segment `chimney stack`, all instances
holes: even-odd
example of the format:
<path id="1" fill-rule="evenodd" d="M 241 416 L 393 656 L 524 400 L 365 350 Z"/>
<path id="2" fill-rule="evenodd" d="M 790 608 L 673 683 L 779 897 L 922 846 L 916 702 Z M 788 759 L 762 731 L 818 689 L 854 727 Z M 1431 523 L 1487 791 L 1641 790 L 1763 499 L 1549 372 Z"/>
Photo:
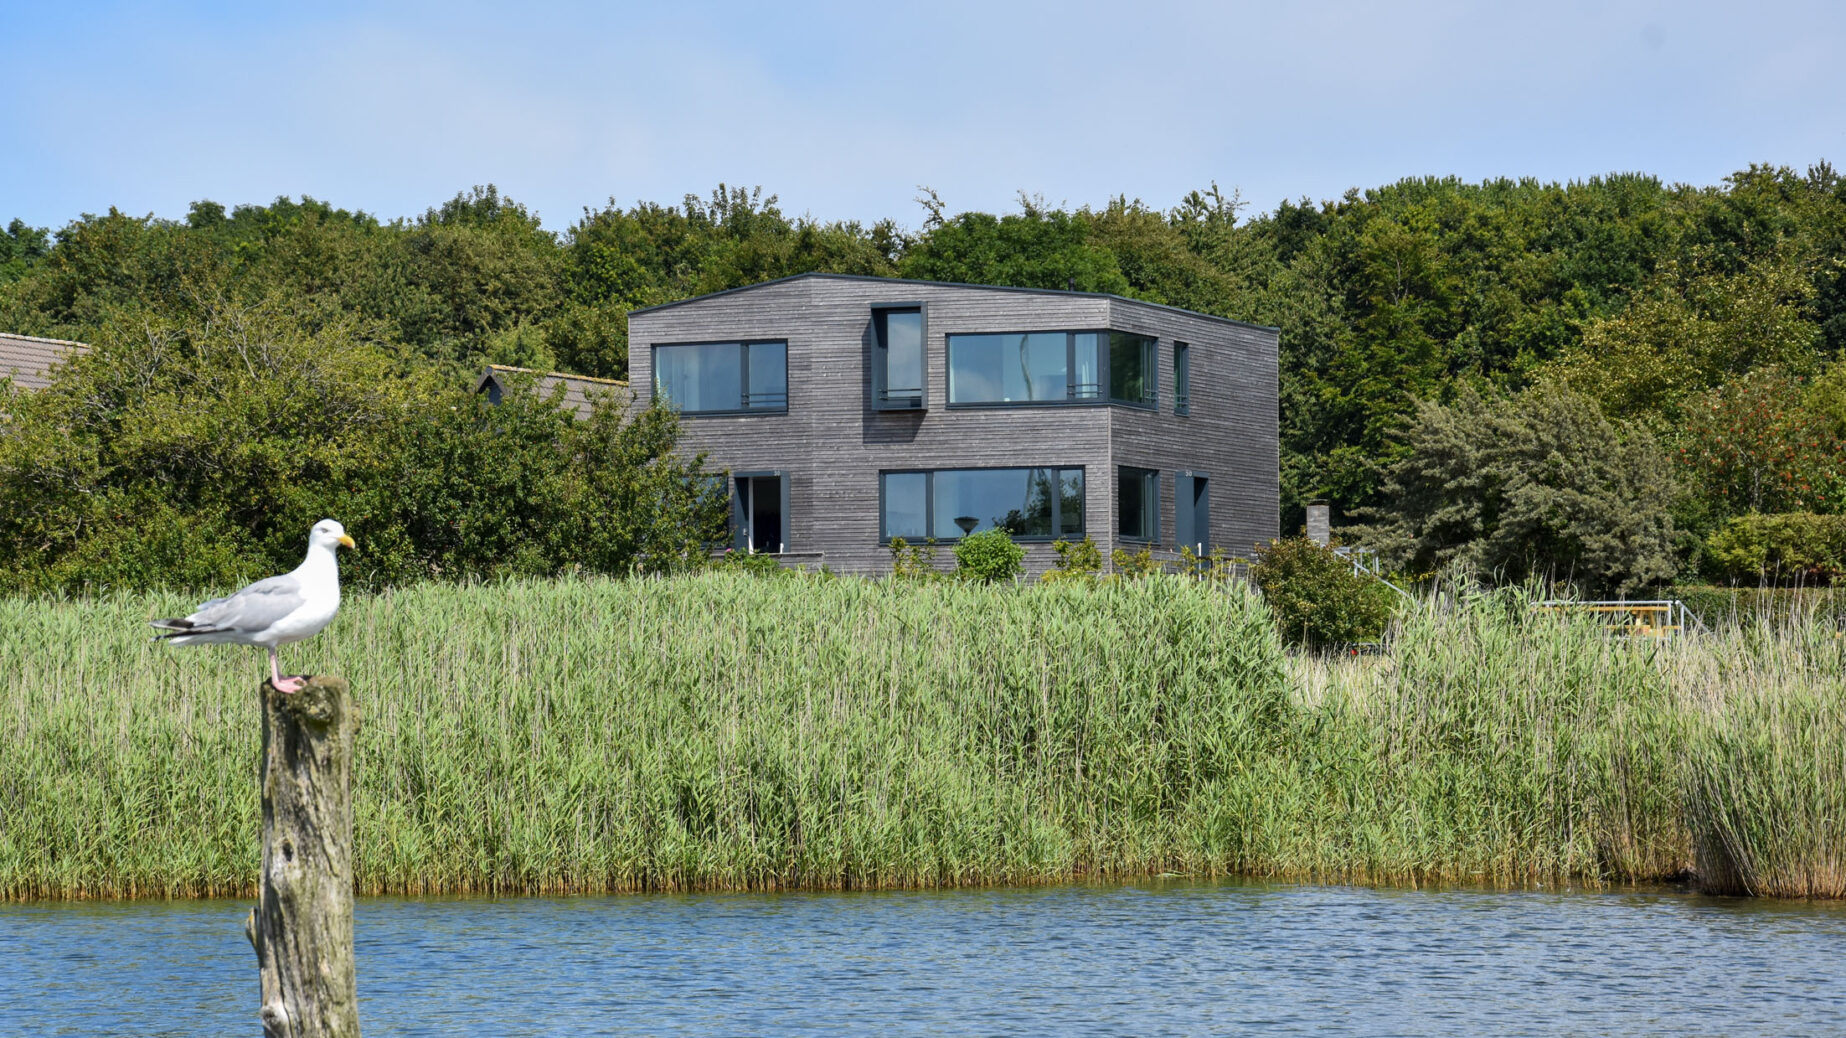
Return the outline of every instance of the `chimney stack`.
<path id="1" fill-rule="evenodd" d="M 1325 500 L 1315 500 L 1306 504 L 1306 536 L 1320 547 L 1328 547 L 1331 538 L 1330 503 Z"/>

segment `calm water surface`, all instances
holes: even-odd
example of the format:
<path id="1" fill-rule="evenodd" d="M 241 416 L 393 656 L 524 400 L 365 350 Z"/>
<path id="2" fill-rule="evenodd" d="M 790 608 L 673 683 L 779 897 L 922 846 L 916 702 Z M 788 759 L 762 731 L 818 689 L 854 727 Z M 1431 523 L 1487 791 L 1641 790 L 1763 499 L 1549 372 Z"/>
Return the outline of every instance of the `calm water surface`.
<path id="1" fill-rule="evenodd" d="M 1710 899 L 1674 893 L 1503 893 L 1226 884 L 932 893 L 657 896 L 546 899 L 362 899 L 356 913 L 362 1024 L 369 1035 L 776 1034 L 1232 1034 L 1241 1032 L 1408 1034 L 1846 1034 L 1846 909 L 1831 905 Z M 0 1035 L 255 1035 L 255 958 L 240 929 L 249 903 L 214 902 L 0 905 Z"/>

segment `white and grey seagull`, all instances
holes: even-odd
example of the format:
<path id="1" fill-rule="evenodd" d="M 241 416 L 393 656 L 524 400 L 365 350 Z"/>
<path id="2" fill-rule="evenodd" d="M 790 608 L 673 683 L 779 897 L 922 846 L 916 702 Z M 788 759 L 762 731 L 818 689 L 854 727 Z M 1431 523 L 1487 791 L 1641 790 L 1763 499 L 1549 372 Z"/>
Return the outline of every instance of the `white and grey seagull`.
<path id="1" fill-rule="evenodd" d="M 279 692 L 292 693 L 303 688 L 305 675 L 284 677 L 279 670 L 278 647 L 306 639 L 322 630 L 336 615 L 340 602 L 337 549 L 355 546 L 339 522 L 324 518 L 311 529 L 306 557 L 294 571 L 258 581 L 226 597 L 205 601 L 188 617 L 151 620 L 151 626 L 173 633 L 157 636 L 177 646 L 196 644 L 235 644 L 261 646 L 268 651 L 272 683 Z"/>

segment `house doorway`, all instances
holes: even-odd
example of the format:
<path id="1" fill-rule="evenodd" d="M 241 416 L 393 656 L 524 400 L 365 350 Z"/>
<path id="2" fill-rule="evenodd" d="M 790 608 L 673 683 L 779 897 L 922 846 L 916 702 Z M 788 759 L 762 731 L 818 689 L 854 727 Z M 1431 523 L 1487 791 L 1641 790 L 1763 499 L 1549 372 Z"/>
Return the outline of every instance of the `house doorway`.
<path id="1" fill-rule="evenodd" d="M 734 477 L 733 513 L 734 549 L 754 553 L 781 553 L 787 550 L 788 485 L 785 473 L 740 473 Z"/>

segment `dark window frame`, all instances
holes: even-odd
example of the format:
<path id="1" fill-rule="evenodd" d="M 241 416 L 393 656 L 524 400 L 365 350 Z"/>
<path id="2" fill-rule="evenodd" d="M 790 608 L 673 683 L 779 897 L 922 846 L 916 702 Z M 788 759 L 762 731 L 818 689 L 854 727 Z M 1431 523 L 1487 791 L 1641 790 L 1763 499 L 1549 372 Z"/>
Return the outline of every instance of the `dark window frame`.
<path id="1" fill-rule="evenodd" d="M 1190 416 L 1190 377 L 1191 371 L 1189 342 L 1177 341 L 1173 343 L 1174 387 L 1174 415 Z"/>
<path id="2" fill-rule="evenodd" d="M 922 301 L 875 303 L 871 307 L 873 340 L 871 389 L 873 410 L 903 412 L 928 410 L 928 358 L 929 320 L 927 303 Z M 894 312 L 914 312 L 918 314 L 920 327 L 921 381 L 914 396 L 905 396 L 895 403 L 890 398 L 888 349 L 886 335 L 888 315 Z"/>
<path id="3" fill-rule="evenodd" d="M 1084 328 L 1066 329 L 1049 328 L 1030 330 L 952 332 L 944 335 L 945 408 L 966 409 L 1120 406 L 1143 410 L 1158 410 L 1158 336 L 1106 328 Z M 1015 401 L 955 401 L 954 396 L 954 340 L 958 338 L 1057 335 L 1066 335 L 1066 398 L 1061 400 Z M 1148 389 L 1138 400 L 1115 397 L 1112 370 L 1114 336 L 1131 336 L 1144 341 L 1142 347 Z M 1076 338 L 1079 334 L 1100 336 L 1096 390 L 1092 395 L 1076 395 L 1077 384 L 1070 381 L 1076 366 Z"/>
<path id="4" fill-rule="evenodd" d="M 728 472 L 726 476 L 729 493 L 731 520 L 731 549 L 739 552 L 757 554 L 785 554 L 789 552 L 790 532 L 790 482 L 788 470 L 745 470 Z M 738 492 L 738 480 L 774 478 L 778 480 L 781 535 L 777 546 L 779 550 L 771 552 L 756 552 L 751 544 L 750 533 L 751 517 L 740 515 L 741 497 Z"/>
<path id="5" fill-rule="evenodd" d="M 787 414 L 789 407 L 789 385 L 788 340 L 781 338 L 759 338 L 761 339 L 705 340 L 649 344 L 651 401 L 665 403 L 682 417 L 695 417 Z M 737 346 L 740 354 L 740 401 L 744 406 L 736 408 L 705 408 L 691 410 L 680 407 L 663 395 L 661 388 L 659 358 L 661 350 L 701 346 Z M 750 397 L 749 360 L 750 348 L 757 346 L 781 346 L 783 351 L 783 388 L 780 394 L 765 394 L 780 397 L 779 403 L 757 407 L 747 406 Z"/>
<path id="6" fill-rule="evenodd" d="M 1083 514 L 1076 533 L 1062 532 L 1062 494 L 1054 494 L 1051 500 L 1053 533 L 1049 535 L 1022 535 L 1012 538 L 1019 543 L 1052 543 L 1058 540 L 1081 540 L 1087 536 L 1090 509 L 1088 501 L 1089 487 L 1086 465 L 1010 465 L 883 469 L 878 470 L 878 509 L 879 543 L 888 546 L 895 536 L 909 536 L 892 534 L 886 526 L 887 515 L 886 478 L 893 475 L 924 475 L 924 541 L 932 540 L 938 543 L 956 543 L 961 537 L 930 537 L 927 532 L 934 526 L 935 496 L 934 475 L 940 472 L 970 472 L 1052 470 L 1054 483 L 1061 486 L 1065 472 L 1079 472 L 1084 497 Z"/>
<path id="7" fill-rule="evenodd" d="M 1210 537 L 1210 473 L 1194 470 L 1182 470 L 1174 474 L 1175 530 L 1175 548 L 1192 548 L 1200 557 L 1208 554 L 1213 547 Z M 1201 530 L 1200 519 L 1204 521 Z"/>
<path id="8" fill-rule="evenodd" d="M 1160 520 L 1160 497 L 1161 472 L 1157 469 L 1118 464 L 1116 468 L 1116 501 L 1115 532 L 1117 540 L 1139 544 L 1154 545 L 1160 544 L 1161 525 Z M 1120 503 L 1124 479 L 1128 473 L 1137 473 L 1141 486 L 1142 509 L 1147 521 L 1147 530 L 1146 534 L 1132 535 L 1124 533 Z"/>

